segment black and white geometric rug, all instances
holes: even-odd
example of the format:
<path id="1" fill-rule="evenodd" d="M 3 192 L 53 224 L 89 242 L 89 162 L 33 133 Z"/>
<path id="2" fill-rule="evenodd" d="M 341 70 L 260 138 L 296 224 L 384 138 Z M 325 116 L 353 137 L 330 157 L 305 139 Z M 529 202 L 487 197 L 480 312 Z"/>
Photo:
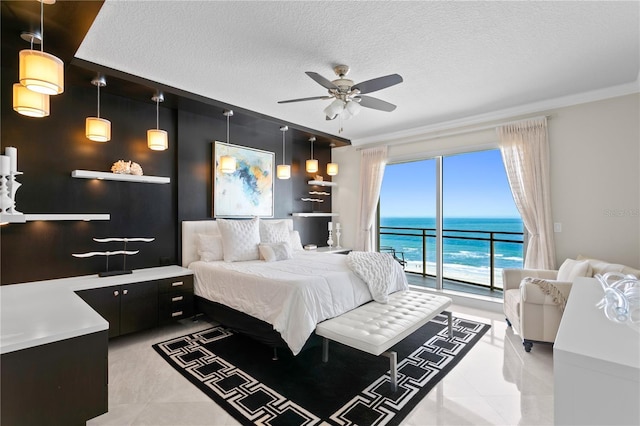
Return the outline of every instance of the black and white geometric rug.
<path id="1" fill-rule="evenodd" d="M 321 345 L 306 349 L 295 357 L 288 351 L 280 350 L 278 361 L 272 361 L 272 349 L 221 326 L 215 327 L 153 345 L 154 349 L 177 370 L 244 425 L 316 425 L 320 424 L 341 425 L 398 425 L 416 405 L 464 356 L 491 326 L 454 316 L 454 338 L 448 336 L 446 315 L 440 315 L 392 348 L 398 355 L 398 391 L 391 392 L 389 382 L 389 359 L 383 356 L 378 357 L 332 342 L 328 363 L 321 362 Z"/>

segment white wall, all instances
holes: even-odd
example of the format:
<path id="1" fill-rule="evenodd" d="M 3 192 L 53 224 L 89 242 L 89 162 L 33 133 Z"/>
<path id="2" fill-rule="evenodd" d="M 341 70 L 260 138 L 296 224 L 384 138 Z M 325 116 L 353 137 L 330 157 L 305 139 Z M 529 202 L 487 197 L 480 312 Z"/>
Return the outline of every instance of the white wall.
<path id="1" fill-rule="evenodd" d="M 557 264 L 561 264 L 564 259 L 582 254 L 640 268 L 640 93 L 543 112 L 549 116 L 549 132 L 551 163 L 552 212 L 555 222 L 562 223 L 562 233 L 555 233 Z M 342 246 L 352 247 L 355 241 L 359 187 L 359 151 L 352 146 L 333 149 L 333 161 L 340 163 L 340 174 L 332 179 L 339 184 L 333 193 L 332 205 L 335 212 L 339 213 L 343 229 Z M 455 153 L 497 147 L 497 137 L 492 129 L 455 136 L 438 138 L 409 144 L 395 145 L 390 141 L 389 154 L 390 162 L 414 160 Z"/>

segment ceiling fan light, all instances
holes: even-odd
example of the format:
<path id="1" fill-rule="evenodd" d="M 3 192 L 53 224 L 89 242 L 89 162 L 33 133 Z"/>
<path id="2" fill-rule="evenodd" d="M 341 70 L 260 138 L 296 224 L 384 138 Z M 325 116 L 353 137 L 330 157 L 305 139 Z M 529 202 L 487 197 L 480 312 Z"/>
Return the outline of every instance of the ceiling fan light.
<path id="1" fill-rule="evenodd" d="M 331 103 L 332 111 L 333 113 L 329 115 L 337 115 L 343 112 L 345 104 L 341 99 L 336 99 Z"/>
<path id="2" fill-rule="evenodd" d="M 358 102 L 354 101 L 349 101 L 351 102 L 347 102 L 346 108 L 345 108 L 351 115 L 352 116 L 357 116 L 361 110 L 361 106 Z"/>
<path id="3" fill-rule="evenodd" d="M 327 170 L 327 175 L 332 176 L 334 176 L 338 174 L 338 172 L 339 168 L 337 163 L 329 163 L 328 162 L 326 172 Z"/>
<path id="4" fill-rule="evenodd" d="M 13 86 L 13 109 L 20 114 L 26 116 L 40 118 L 49 116 L 50 112 L 50 108 L 49 95 L 47 95 L 32 91 L 28 89 L 20 83 L 15 83 Z"/>
<path id="5" fill-rule="evenodd" d="M 283 164 L 277 166 L 276 174 L 278 179 L 289 179 L 291 176 L 291 166 L 289 165 Z"/>

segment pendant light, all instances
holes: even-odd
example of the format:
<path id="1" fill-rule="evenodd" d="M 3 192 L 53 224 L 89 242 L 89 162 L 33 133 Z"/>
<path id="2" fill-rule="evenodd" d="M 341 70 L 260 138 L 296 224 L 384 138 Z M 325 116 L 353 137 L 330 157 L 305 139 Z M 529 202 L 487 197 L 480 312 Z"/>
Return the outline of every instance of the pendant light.
<path id="1" fill-rule="evenodd" d="M 63 61 L 53 55 L 44 52 L 44 46 L 43 9 L 44 3 L 53 4 L 56 0 L 40 0 L 40 51 L 33 50 L 33 43 L 30 49 L 21 50 L 19 53 L 19 82 L 28 89 L 36 92 L 48 95 L 56 95 L 64 92 L 64 65 Z"/>
<path id="2" fill-rule="evenodd" d="M 326 171 L 328 176 L 334 176 L 338 174 L 338 172 L 339 168 L 337 163 L 330 162 L 327 165 Z M 334 148 L 336 144 L 332 142 L 330 145 L 330 148 Z"/>
<path id="3" fill-rule="evenodd" d="M 228 155 L 224 155 L 220 157 L 220 168 L 223 173 L 235 173 L 237 165 L 235 157 Z M 229 145 L 229 118 L 234 115 L 232 110 L 224 110 L 223 113 L 227 118 L 227 131 L 226 144 Z"/>
<path id="4" fill-rule="evenodd" d="M 163 93 L 157 92 L 151 99 L 156 102 L 156 129 L 149 129 L 147 132 L 147 141 L 148 147 L 152 150 L 160 151 L 168 149 L 168 135 L 166 131 L 159 129 L 159 103 L 164 101 Z"/>
<path id="5" fill-rule="evenodd" d="M 317 173 L 318 169 L 318 160 L 314 159 L 313 156 L 313 145 L 316 139 L 315 137 L 311 137 L 309 140 L 311 143 L 311 159 L 307 160 L 306 161 L 306 171 L 309 173 Z"/>
<path id="6" fill-rule="evenodd" d="M 286 164 L 285 165 L 286 160 L 285 149 L 285 132 L 288 131 L 288 126 L 283 126 L 279 128 L 282 133 L 282 164 L 278 165 L 276 173 L 278 179 L 289 179 L 291 176 L 291 166 Z"/>
<path id="7" fill-rule="evenodd" d="M 101 118 L 100 117 L 100 88 L 106 86 L 106 79 L 102 76 L 98 76 L 90 82 L 97 87 L 97 117 L 86 117 L 86 137 L 92 141 L 101 142 L 108 142 L 111 138 L 111 121 Z"/>
<path id="8" fill-rule="evenodd" d="M 20 83 L 15 83 L 13 86 L 13 109 L 20 114 L 26 116 L 40 118 L 49 116 L 50 112 L 50 108 L 49 95 L 47 95 L 32 91 L 28 89 Z"/>

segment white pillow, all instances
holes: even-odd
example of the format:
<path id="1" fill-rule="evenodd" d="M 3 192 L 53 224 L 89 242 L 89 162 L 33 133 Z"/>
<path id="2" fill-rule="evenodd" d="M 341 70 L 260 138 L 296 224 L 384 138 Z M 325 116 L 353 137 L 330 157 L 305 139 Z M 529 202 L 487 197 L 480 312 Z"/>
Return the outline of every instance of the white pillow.
<path id="1" fill-rule="evenodd" d="M 304 249 L 302 245 L 300 235 L 298 231 L 294 230 L 289 232 L 290 240 L 290 244 L 293 251 L 304 251 Z"/>
<path id="2" fill-rule="evenodd" d="M 289 230 L 286 222 L 282 221 L 260 221 L 259 223 L 261 243 L 273 243 L 286 242 L 290 241 Z"/>
<path id="3" fill-rule="evenodd" d="M 215 234 L 197 234 L 197 251 L 200 257 L 200 260 L 206 262 L 223 260 L 224 255 L 222 241 L 222 236 Z"/>
<path id="4" fill-rule="evenodd" d="M 557 280 L 565 282 L 572 282 L 578 277 L 588 277 L 592 276 L 592 269 L 590 264 L 588 260 L 580 260 L 566 259 L 560 267 L 558 271 Z"/>
<path id="5" fill-rule="evenodd" d="M 291 247 L 290 247 L 289 243 L 283 242 L 285 243 L 263 243 L 259 244 L 259 248 L 260 254 L 264 259 L 265 261 L 270 262 L 291 259 L 292 257 Z"/>
<path id="6" fill-rule="evenodd" d="M 228 262 L 254 260 L 259 260 L 259 255 L 258 244 L 260 243 L 259 222 L 258 217 L 250 220 L 239 220 L 217 219 L 218 225 L 222 238 L 224 260 Z"/>

